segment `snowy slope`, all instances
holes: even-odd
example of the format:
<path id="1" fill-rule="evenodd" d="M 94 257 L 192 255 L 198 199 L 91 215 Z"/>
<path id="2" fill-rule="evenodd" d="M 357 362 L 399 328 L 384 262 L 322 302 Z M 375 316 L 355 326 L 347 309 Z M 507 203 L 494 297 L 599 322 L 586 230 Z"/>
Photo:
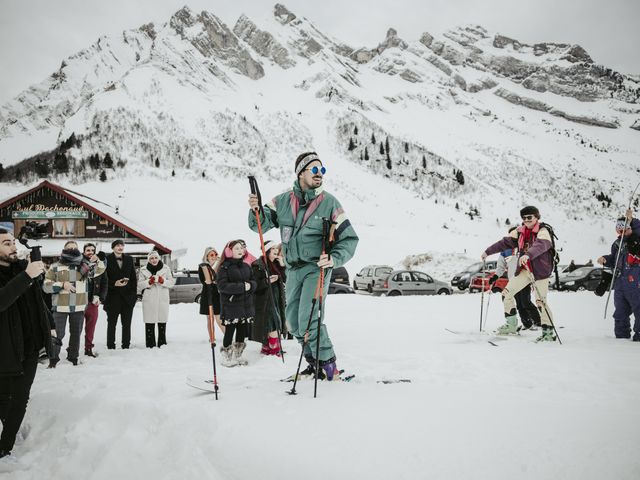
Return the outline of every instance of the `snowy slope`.
<path id="1" fill-rule="evenodd" d="M 328 299 L 327 323 L 339 356 L 339 365 L 358 375 L 352 384 L 319 384 L 318 399 L 313 399 L 313 382 L 299 383 L 296 398 L 284 394 L 291 385 L 277 381 L 293 372 L 299 349 L 292 341 L 285 342 L 286 364 L 273 357 L 260 358 L 258 344 L 247 347 L 249 366 L 217 370 L 221 388 L 219 400 L 184 385 L 186 375 L 209 376 L 211 359 L 204 319 L 193 305 L 172 306 L 167 330 L 169 345 L 161 349 L 145 350 L 141 306 L 135 307 L 132 350 L 104 351 L 105 323 L 101 317 L 96 335 L 100 356 L 74 368 L 63 360 L 55 371 L 39 367 L 23 431 L 26 436 L 15 448 L 16 463 L 0 463 L 4 471 L 0 476 L 14 480 L 57 478 L 102 480 L 144 478 L 170 479 L 195 478 L 238 479 L 256 478 L 307 479 L 469 478 L 503 480 L 565 478 L 635 480 L 640 474 L 640 462 L 636 454 L 637 429 L 640 419 L 636 406 L 640 385 L 636 365 L 638 344 L 611 338 L 612 321 L 601 320 L 602 300 L 590 294 L 551 294 L 550 298 L 564 344 L 531 344 L 535 331 L 489 346 L 486 336 L 477 335 L 479 294 L 438 297 L 375 298 L 362 295 L 335 296 Z M 494 297 L 486 329 L 495 328 L 503 317 Z M 381 385 L 376 379 L 411 378 L 411 384 Z M 457 336 L 445 331 L 445 327 L 463 333 Z"/>

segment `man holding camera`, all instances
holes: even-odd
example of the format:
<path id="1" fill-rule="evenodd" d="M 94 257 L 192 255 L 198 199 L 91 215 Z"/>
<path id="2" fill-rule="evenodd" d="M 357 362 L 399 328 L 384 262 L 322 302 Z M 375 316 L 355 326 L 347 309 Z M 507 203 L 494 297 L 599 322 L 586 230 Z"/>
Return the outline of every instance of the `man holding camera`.
<path id="1" fill-rule="evenodd" d="M 0 417 L 3 427 L 0 439 L 0 458 L 9 455 L 14 445 L 16 437 L 25 414 L 31 387 L 35 376 L 39 352 L 44 348 L 49 350 L 51 343 L 50 332 L 54 327 L 49 320 L 37 279 L 44 271 L 43 261 L 28 262 L 18 260 L 14 235 L 4 229 L 0 229 Z"/>
<path id="2" fill-rule="evenodd" d="M 131 321 L 137 297 L 136 289 L 137 279 L 133 258 L 123 253 L 125 244 L 123 240 L 119 239 L 112 243 L 112 253 L 106 257 L 108 286 L 107 295 L 104 304 L 104 309 L 107 313 L 107 349 L 115 349 L 115 337 L 118 318 L 120 315 L 122 326 L 122 349 L 128 349 L 130 345 L 131 331 Z"/>
<path id="3" fill-rule="evenodd" d="M 94 253 L 89 259 L 84 258 L 75 241 L 70 240 L 65 243 L 58 262 L 54 263 L 46 273 L 43 288 L 45 292 L 52 294 L 52 308 L 56 329 L 57 336 L 60 341 L 54 344 L 50 357 L 49 368 L 55 368 L 60 359 L 59 354 L 62 340 L 65 336 L 67 320 L 69 324 L 70 337 L 67 352 L 67 360 L 75 366 L 78 365 L 80 338 L 84 321 L 84 311 L 89 299 L 88 288 L 89 278 L 101 275 L 106 268 Z"/>

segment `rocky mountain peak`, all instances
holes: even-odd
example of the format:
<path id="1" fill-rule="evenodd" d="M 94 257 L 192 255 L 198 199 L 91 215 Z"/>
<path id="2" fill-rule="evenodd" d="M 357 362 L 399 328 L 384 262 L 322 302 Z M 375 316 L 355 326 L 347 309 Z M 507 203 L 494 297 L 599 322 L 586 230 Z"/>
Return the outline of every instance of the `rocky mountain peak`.
<path id="1" fill-rule="evenodd" d="M 189 28 L 197 23 L 197 18 L 193 11 L 186 5 L 179 10 L 170 18 L 169 25 L 176 31 L 181 34 L 182 34 L 185 28 Z"/>
<path id="2" fill-rule="evenodd" d="M 396 48 L 405 49 L 408 47 L 407 43 L 398 37 L 397 31 L 393 28 L 389 28 L 387 32 L 386 37 L 384 41 L 378 45 L 377 50 L 379 54 L 385 50 L 389 48 Z"/>
<path id="3" fill-rule="evenodd" d="M 205 11 L 197 15 L 185 6 L 171 17 L 169 24 L 183 39 L 189 41 L 204 57 L 221 62 L 233 68 L 238 72 L 255 80 L 264 76 L 264 71 L 262 66 L 258 61 L 254 60 L 249 52 L 241 46 L 238 38 L 221 20 L 210 12 Z"/>
<path id="4" fill-rule="evenodd" d="M 276 4 L 274 7 L 274 16 L 278 22 L 284 25 L 290 23 L 298 17 L 294 14 L 283 5 L 281 4 Z"/>

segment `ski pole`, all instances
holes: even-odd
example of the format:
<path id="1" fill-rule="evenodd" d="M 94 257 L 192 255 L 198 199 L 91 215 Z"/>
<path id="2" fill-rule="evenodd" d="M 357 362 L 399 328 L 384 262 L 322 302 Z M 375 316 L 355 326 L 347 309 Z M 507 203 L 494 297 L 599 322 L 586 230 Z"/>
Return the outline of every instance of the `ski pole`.
<path id="1" fill-rule="evenodd" d="M 319 276 L 313 299 L 310 313 L 304 336 L 300 355 L 292 389 L 286 393 L 288 393 L 291 395 L 296 395 L 297 393 L 295 389 L 297 382 L 301 366 L 302 359 L 304 354 L 304 348 L 308 340 L 308 335 L 310 328 L 312 318 L 320 289 L 320 278 Z"/>
<path id="2" fill-rule="evenodd" d="M 609 286 L 607 298 L 605 305 L 604 316 L 605 321 L 606 319 L 608 306 L 610 299 L 611 291 L 615 282 L 618 265 L 619 260 L 622 249 L 622 245 L 624 238 L 624 234 L 630 223 L 627 213 L 631 208 L 632 202 L 635 195 L 637 191 L 640 186 L 640 183 L 638 183 L 633 192 L 630 198 L 627 210 L 625 213 L 625 227 L 621 235 L 613 271 L 612 276 L 611 282 Z"/>
<path id="3" fill-rule="evenodd" d="M 558 340 L 559 344 L 562 345 L 562 342 L 558 333 L 551 315 L 547 306 L 547 302 L 542 297 L 539 290 L 534 276 L 531 270 L 526 266 L 524 267 L 528 274 L 529 279 L 536 293 L 537 298 L 542 302 L 545 311 Z"/>
<path id="4" fill-rule="evenodd" d="M 493 295 L 491 291 L 488 294 L 487 308 L 486 309 L 483 327 L 482 327 L 481 331 L 484 331 L 484 325 L 486 325 L 486 321 L 488 317 L 490 308 L 490 302 Z"/>
<path id="5" fill-rule="evenodd" d="M 253 210 L 256 217 L 261 248 L 265 270 L 265 274 L 267 285 L 267 289 L 274 315 L 278 316 L 278 310 L 276 307 L 271 286 L 268 263 L 265 250 L 264 241 L 260 218 L 260 214 L 261 212 L 264 219 L 264 210 L 262 206 L 261 195 L 258 186 L 257 181 L 254 176 L 248 176 L 251 192 L 258 197 L 258 207 Z M 284 352 L 282 348 L 281 337 L 281 331 L 280 324 L 276 321 L 276 328 L 279 348 L 282 361 L 284 364 Z"/>
<path id="6" fill-rule="evenodd" d="M 486 263 L 483 259 L 482 270 L 481 299 L 480 320 L 480 327 L 479 331 L 482 332 L 483 318 L 484 302 L 484 298 L 485 276 L 485 267 Z"/>
<path id="7" fill-rule="evenodd" d="M 325 269 L 321 266 L 320 273 L 319 305 L 318 312 L 318 319 L 316 345 L 316 353 L 315 357 L 316 361 L 314 385 L 314 398 L 317 398 L 317 385 L 319 374 L 320 365 L 319 364 L 319 353 L 321 332 L 324 291 Z M 327 242 L 329 235 L 329 231 L 331 224 L 330 220 L 326 218 L 322 218 L 322 254 L 329 253 L 327 246 Z"/>
<path id="8" fill-rule="evenodd" d="M 218 400 L 218 387 L 216 366 L 215 357 L 215 351 L 216 343 L 214 325 L 213 300 L 213 295 L 212 291 L 214 274 L 211 266 L 207 264 L 206 266 L 202 265 L 203 271 L 205 278 L 205 284 L 207 287 L 207 296 L 209 305 L 208 310 L 208 330 L 210 343 L 211 347 L 213 367 L 213 378 L 215 399 Z"/>

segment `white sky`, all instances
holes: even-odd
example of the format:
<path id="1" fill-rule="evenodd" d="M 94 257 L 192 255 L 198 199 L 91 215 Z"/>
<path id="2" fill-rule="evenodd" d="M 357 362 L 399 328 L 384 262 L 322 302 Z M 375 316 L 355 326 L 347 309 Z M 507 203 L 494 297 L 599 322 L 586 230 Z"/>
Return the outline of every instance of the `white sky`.
<path id="1" fill-rule="evenodd" d="M 397 28 L 400 37 L 408 41 L 417 40 L 422 32 L 440 33 L 456 26 L 472 23 L 527 43 L 549 41 L 581 44 L 594 60 L 622 72 L 640 74 L 640 56 L 637 49 L 640 44 L 640 31 L 638 24 L 640 1 L 633 0 L 373 0 L 289 0 L 281 2 L 294 13 L 312 20 L 320 29 L 354 47 L 377 45 L 384 37 L 388 27 Z M 113 34 L 150 22 L 163 23 L 186 3 L 195 11 L 208 10 L 221 18 L 231 28 L 241 13 L 257 18 L 271 15 L 275 1 L 258 0 L 175 0 L 0 0 L 0 104 L 5 102 L 32 84 L 40 81 L 57 69 L 64 58 L 95 42 L 99 36 Z"/>

